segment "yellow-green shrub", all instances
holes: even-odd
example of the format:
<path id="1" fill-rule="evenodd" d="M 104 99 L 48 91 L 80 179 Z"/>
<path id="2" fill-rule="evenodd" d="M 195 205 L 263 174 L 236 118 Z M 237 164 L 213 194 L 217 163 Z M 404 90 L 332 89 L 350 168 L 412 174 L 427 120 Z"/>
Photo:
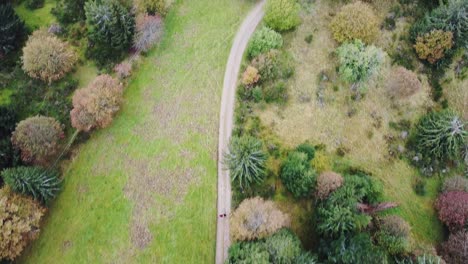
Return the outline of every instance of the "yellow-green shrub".
<path id="1" fill-rule="evenodd" d="M 416 43 L 414 47 L 419 58 L 427 61 L 432 64 L 436 63 L 439 60 L 444 57 L 446 52 L 452 48 L 453 44 L 453 34 L 454 33 L 440 30 L 432 30 L 432 31 L 421 36 L 417 38 Z"/>

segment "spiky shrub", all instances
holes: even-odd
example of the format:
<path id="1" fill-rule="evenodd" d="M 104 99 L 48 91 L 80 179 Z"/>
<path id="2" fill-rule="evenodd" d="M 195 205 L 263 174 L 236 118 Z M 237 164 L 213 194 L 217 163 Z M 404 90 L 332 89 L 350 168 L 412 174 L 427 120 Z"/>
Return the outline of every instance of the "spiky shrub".
<path id="1" fill-rule="evenodd" d="M 458 160 L 461 156 L 461 152 L 466 140 L 467 132 L 464 127 L 465 123 L 460 119 L 458 115 L 451 110 L 447 109 L 442 111 L 429 113 L 422 117 L 416 126 L 416 129 L 414 137 L 414 143 L 417 151 L 427 160 L 435 160 L 442 163 L 448 160 Z"/>
<path id="2" fill-rule="evenodd" d="M 373 46 L 366 46 L 360 39 L 353 42 L 344 44 L 337 49 L 337 53 L 339 61 L 339 73 L 342 79 L 351 83 L 357 83 L 366 81 L 374 74 L 379 71 L 380 67 L 383 62 L 385 55 L 382 50 Z"/>
<path id="3" fill-rule="evenodd" d="M 248 66 L 244 72 L 242 76 L 242 84 L 246 86 L 251 86 L 258 82 L 260 78 L 260 76 L 257 69 L 251 66 Z"/>
<path id="4" fill-rule="evenodd" d="M 442 187 L 442 192 L 451 192 L 455 191 L 462 192 L 468 192 L 468 179 L 461 176 L 455 176 L 445 179 L 445 180 Z"/>
<path id="5" fill-rule="evenodd" d="M 40 230 L 40 221 L 45 213 L 46 209 L 32 199 L 12 192 L 6 187 L 0 189 L 0 260 L 5 259 L 13 261 L 16 257 L 20 255 L 24 248 L 32 241 L 38 237 Z"/>
<path id="6" fill-rule="evenodd" d="M 0 4 L 0 59 L 5 55 L 6 55 L 20 46 L 25 33 L 25 28 L 24 23 L 19 17 L 16 13 L 11 4 Z"/>
<path id="7" fill-rule="evenodd" d="M 433 64 L 444 57 L 446 52 L 452 48 L 453 44 L 453 36 L 452 32 L 447 32 L 440 30 L 432 30 L 432 31 L 421 36 L 416 39 L 416 43 L 414 47 L 419 58 L 423 60 L 427 60 L 429 63 Z"/>
<path id="8" fill-rule="evenodd" d="M 295 27 L 300 23 L 300 19 L 299 14 L 300 7 L 296 0 L 268 0 L 266 5 L 265 14 L 264 20 L 268 27 L 278 31 L 284 31 L 289 30 Z"/>
<path id="9" fill-rule="evenodd" d="M 408 70 L 402 66 L 395 68 L 392 72 L 391 77 L 388 83 L 387 87 L 388 91 L 393 97 L 398 98 L 406 98 L 422 90 L 422 85 L 417 76 L 413 71 Z"/>
<path id="10" fill-rule="evenodd" d="M 448 263 L 454 263 L 458 264 L 464 263 L 468 263 L 468 230 L 463 230 L 456 233 L 451 233 L 448 240 L 442 244 L 442 256 L 444 260 Z"/>
<path id="11" fill-rule="evenodd" d="M 440 257 L 435 255 L 429 254 L 424 254 L 417 257 L 416 260 L 415 264 L 446 264 L 446 262 Z"/>
<path id="12" fill-rule="evenodd" d="M 326 199 L 329 195 L 331 193 L 340 187 L 341 187 L 344 181 L 343 177 L 339 174 L 334 172 L 328 171 L 320 174 L 317 179 L 316 196 L 317 198 L 322 199 Z"/>
<path id="13" fill-rule="evenodd" d="M 255 32 L 250 41 L 247 48 L 247 54 L 252 58 L 269 51 L 273 49 L 277 49 L 281 48 L 283 44 L 283 40 L 281 35 L 268 27 L 264 27 L 259 30 Z"/>
<path id="14" fill-rule="evenodd" d="M 364 232 L 359 234 L 348 236 L 342 236 L 338 239 L 332 241 L 321 247 L 321 252 L 328 261 L 327 263 L 340 263 L 344 264 L 367 263 L 388 263 L 386 254 L 378 247 L 373 244 L 370 235 Z"/>
<path id="15" fill-rule="evenodd" d="M 11 138 L 13 145 L 21 151 L 21 157 L 23 161 L 28 163 L 43 164 L 48 162 L 57 152 L 60 145 L 60 140 L 65 136 L 61 125 L 54 118 L 41 116 L 34 116 L 26 119 L 20 122 L 13 133 Z"/>
<path id="16" fill-rule="evenodd" d="M 253 198 L 245 199 L 233 213 L 230 217 L 231 236 L 234 241 L 251 240 L 263 238 L 272 234 L 284 227 L 288 227 L 290 224 L 289 216 L 280 211 L 272 201 L 266 201 L 259 197 L 255 197 Z"/>
<path id="17" fill-rule="evenodd" d="M 248 187 L 253 183 L 262 182 L 265 174 L 265 164 L 267 156 L 263 149 L 261 141 L 251 136 L 245 136 L 247 135 L 239 137 L 232 137 L 228 147 L 228 151 L 224 155 L 224 165 L 229 171 L 233 182 L 236 182 L 241 188 Z"/>
<path id="18" fill-rule="evenodd" d="M 340 43 L 359 39 L 365 43 L 372 43 L 379 31 L 379 22 L 377 17 L 369 4 L 358 2 L 353 3 L 343 6 L 338 14 L 333 19 L 330 25 L 334 39 Z"/>
<path id="19" fill-rule="evenodd" d="M 312 161 L 310 160 L 314 159 L 316 150 L 315 151 L 315 147 L 308 142 L 303 142 L 305 143 L 302 143 L 296 147 L 296 151 L 301 152 L 306 154 L 307 156 L 308 161 Z"/>
<path id="20" fill-rule="evenodd" d="M 136 50 L 142 52 L 146 52 L 152 48 L 155 44 L 159 43 L 162 37 L 163 31 L 163 24 L 162 20 L 160 16 L 154 16 L 145 14 L 137 17 L 136 22 L 136 32 L 134 37 L 133 46 Z"/>
<path id="21" fill-rule="evenodd" d="M 451 229 L 453 230 L 457 230 L 464 227 L 467 223 L 468 217 L 468 192 L 453 191 L 451 192 L 442 193 L 438 198 L 435 206 L 438 212 L 439 219 Z"/>
<path id="22" fill-rule="evenodd" d="M 55 198 L 60 190 L 60 181 L 58 178 L 58 173 L 38 167 L 18 167 L 14 168 L 6 169 L 1 172 L 1 175 L 5 183 L 15 192 L 31 196 L 35 199 L 44 203 L 48 202 Z"/>
<path id="23" fill-rule="evenodd" d="M 120 108 L 123 94 L 123 87 L 115 79 L 108 75 L 104 74 L 105 75 L 100 75 L 90 84 L 85 88 L 77 90 L 73 96 L 72 102 L 73 104 L 73 108 L 70 114 L 73 127 L 81 131 L 89 131 L 94 128 L 103 128 L 108 126 L 112 121 L 114 116 Z"/>
<path id="24" fill-rule="evenodd" d="M 398 216 L 391 215 L 382 218 L 380 222 L 380 230 L 376 234 L 376 238 L 379 245 L 386 249 L 387 252 L 393 255 L 397 255 L 402 254 L 408 251 L 409 247 L 410 227 L 408 223 L 405 220 Z"/>
<path id="25" fill-rule="evenodd" d="M 304 251 L 298 256 L 297 256 L 294 263 L 297 264 L 318 264 L 317 256 L 315 255 L 314 255 L 308 251 Z"/>
<path id="26" fill-rule="evenodd" d="M 270 255 L 270 259 L 271 263 L 278 263 L 291 264 L 296 263 L 296 258 L 301 254 L 302 248 L 300 241 L 294 233 L 287 229 L 282 229 L 271 236 L 265 239 L 265 246 Z"/>
<path id="27" fill-rule="evenodd" d="M 306 197 L 311 194 L 312 190 L 313 190 L 316 178 L 316 172 L 310 166 L 307 154 L 300 152 L 295 151 L 289 154 L 286 160 L 282 163 L 280 177 L 283 183 L 289 191 L 293 194 L 295 198 L 299 198 Z"/>
<path id="28" fill-rule="evenodd" d="M 77 57 L 68 44 L 62 41 L 55 36 L 49 33 L 45 30 L 41 29 L 34 32 L 29 38 L 23 50 L 23 55 L 22 59 L 23 65 L 23 69 L 30 77 L 42 80 L 50 83 L 60 79 L 67 73 L 71 71 L 77 59 Z"/>
<path id="29" fill-rule="evenodd" d="M 270 264 L 269 257 L 270 259 L 269 253 L 266 249 L 263 243 L 257 242 L 239 242 L 233 244 L 229 247 L 228 254 L 228 259 L 226 260 L 226 264 L 252 263 L 259 264 Z"/>

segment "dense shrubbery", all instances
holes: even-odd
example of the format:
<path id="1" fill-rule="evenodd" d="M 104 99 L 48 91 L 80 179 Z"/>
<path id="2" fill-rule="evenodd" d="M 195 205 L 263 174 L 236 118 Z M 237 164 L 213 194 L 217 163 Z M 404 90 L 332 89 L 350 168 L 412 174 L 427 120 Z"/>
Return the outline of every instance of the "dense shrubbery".
<path id="1" fill-rule="evenodd" d="M 294 0 L 268 0 L 266 6 L 266 12 L 264 20 L 268 27 L 278 31 L 283 31 L 291 29 L 297 26 L 300 22 L 299 12 L 300 8 L 299 4 Z"/>
<path id="2" fill-rule="evenodd" d="M 23 55 L 22 59 L 23 63 L 23 70 L 31 77 L 43 80 L 50 83 L 62 78 L 67 73 L 71 70 L 77 59 L 75 54 L 67 44 L 59 39 L 55 36 L 50 34 L 44 30 L 37 30 L 29 38 L 23 50 Z"/>
<path id="3" fill-rule="evenodd" d="M 344 6 L 340 11 L 333 19 L 330 26 L 335 40 L 340 43 L 358 39 L 366 43 L 371 43 L 376 37 L 379 31 L 379 23 L 377 17 L 371 7 L 367 4 L 358 1 Z"/>
<path id="4" fill-rule="evenodd" d="M 60 190 L 60 181 L 58 178 L 58 173 L 37 167 L 17 167 L 15 168 L 6 169 L 1 172 L 1 175 L 5 183 L 14 191 L 23 194 L 32 196 L 35 199 L 44 203 L 48 202 L 55 198 Z"/>
<path id="5" fill-rule="evenodd" d="M 315 184 L 316 177 L 316 173 L 314 169 L 310 167 L 310 161 L 307 154 L 299 151 L 294 151 L 289 154 L 286 160 L 282 164 L 280 177 L 283 183 L 289 191 L 293 194 L 295 198 L 301 198 L 309 196 L 311 194 Z"/>
<path id="6" fill-rule="evenodd" d="M 135 6 L 140 12 L 144 13 L 148 13 L 154 15 L 154 14 L 165 15 L 167 11 L 166 0 L 133 0 Z"/>
<path id="7" fill-rule="evenodd" d="M 272 201 L 265 201 L 261 198 L 256 197 L 244 200 L 232 214 L 230 218 L 231 237 L 236 241 L 243 240 L 250 240 L 263 238 L 272 234 L 281 228 L 289 226 L 290 224 L 289 216 L 280 211 Z"/>
<path id="8" fill-rule="evenodd" d="M 265 239 L 265 246 L 270 255 L 270 259 L 271 263 L 275 263 L 294 264 L 297 257 L 301 254 L 302 248 L 301 243 L 297 237 L 290 231 L 286 229 L 283 229 L 269 237 Z"/>
<path id="9" fill-rule="evenodd" d="M 381 220 L 381 224 L 380 231 L 376 233 L 376 238 L 379 245 L 383 247 L 389 254 L 394 255 L 398 255 L 406 253 L 408 251 L 409 247 L 410 227 L 408 223 L 400 217 L 396 216 L 386 216 Z"/>
<path id="10" fill-rule="evenodd" d="M 40 232 L 39 225 L 45 211 L 38 203 L 29 198 L 16 194 L 12 193 L 9 189 L 4 187 L 0 191 L 0 260 L 5 259 L 14 260 L 21 253 L 28 243 L 37 238 Z"/>
<path id="11" fill-rule="evenodd" d="M 263 150 L 262 142 L 252 136 L 243 136 L 241 137 L 232 137 L 229 146 L 229 150 L 225 153 L 224 160 L 225 166 L 229 171 L 233 182 L 238 183 L 241 188 L 248 187 L 253 183 L 257 183 L 262 181 L 265 173 L 266 154 Z"/>
<path id="12" fill-rule="evenodd" d="M 228 258 L 226 262 L 228 264 L 237 264 L 242 263 L 249 264 L 247 263 L 264 264 L 269 264 L 269 254 L 267 250 L 263 243 L 253 242 L 238 242 L 230 246 L 228 253 Z"/>
<path id="13" fill-rule="evenodd" d="M 339 174 L 334 172 L 328 171 L 330 172 L 324 172 L 319 175 L 317 179 L 316 196 L 319 199 L 326 199 L 329 195 L 331 193 L 337 189 L 342 186 L 344 180 L 342 176 Z"/>
<path id="14" fill-rule="evenodd" d="M 451 229 L 454 230 L 458 230 L 462 228 L 467 224 L 468 216 L 468 192 L 453 191 L 449 191 L 441 194 L 437 200 L 435 206 L 438 211 L 439 219 Z"/>
<path id="15" fill-rule="evenodd" d="M 123 93 L 123 87 L 115 79 L 108 75 L 100 75 L 90 84 L 85 88 L 77 90 L 73 96 L 73 109 L 70 114 L 73 127 L 81 131 L 89 131 L 94 128 L 102 128 L 107 127 L 111 123 L 116 112 L 120 109 Z"/>
<path id="16" fill-rule="evenodd" d="M 454 177 L 447 178 L 444 182 L 442 187 L 442 191 L 445 192 L 468 192 L 468 179 L 461 176 L 452 176 Z"/>
<path id="17" fill-rule="evenodd" d="M 277 49 L 281 48 L 283 44 L 283 40 L 281 35 L 268 27 L 264 27 L 259 30 L 255 32 L 251 39 L 247 48 L 247 54 L 252 58 L 257 56 L 263 53 L 265 53 L 273 49 Z"/>
<path id="18" fill-rule="evenodd" d="M 16 49 L 22 44 L 22 40 L 25 34 L 25 28 L 24 23 L 18 16 L 13 8 L 11 4 L 0 4 L 0 61 L 2 57 L 8 54 L 12 51 Z"/>
<path id="19" fill-rule="evenodd" d="M 456 233 L 451 234 L 448 240 L 442 244 L 442 254 L 443 258 L 446 262 L 450 264 L 452 263 L 457 264 L 468 263 L 468 252 L 467 248 L 468 242 L 468 231 L 463 230 Z"/>
<path id="20" fill-rule="evenodd" d="M 304 153 L 307 155 L 307 159 L 310 161 L 314 159 L 315 155 L 315 151 L 316 151 L 314 146 L 307 142 L 301 144 L 296 147 L 296 151 Z"/>
<path id="21" fill-rule="evenodd" d="M 422 85 L 415 73 L 403 67 L 396 67 L 393 71 L 387 87 L 388 90 L 391 95 L 396 98 L 406 98 L 416 93 L 422 89 Z"/>
<path id="22" fill-rule="evenodd" d="M 62 126 L 53 118 L 41 116 L 34 116 L 26 119 L 20 122 L 13 133 L 11 139 L 14 146 L 21 150 L 21 154 L 22 160 L 29 163 L 42 164 L 46 163 L 57 153 L 60 141 L 64 136 Z"/>
<path id="23" fill-rule="evenodd" d="M 453 36 L 452 32 L 445 32 L 441 30 L 432 30 L 430 32 L 418 37 L 414 46 L 417 54 L 420 59 L 426 60 L 432 64 L 436 63 L 436 62 L 444 57 L 446 52 L 451 49 L 453 44 L 452 40 Z"/>
<path id="24" fill-rule="evenodd" d="M 61 23 L 66 24 L 74 23 L 85 19 L 84 5 L 86 0 L 58 0 L 56 6 L 52 11 L 53 13 Z"/>
<path id="25" fill-rule="evenodd" d="M 133 47 L 138 51 L 142 52 L 146 52 L 161 40 L 163 32 L 163 24 L 162 20 L 160 16 L 151 16 L 144 14 L 146 15 L 141 15 L 137 17 L 136 24 L 136 32 L 134 38 Z"/>

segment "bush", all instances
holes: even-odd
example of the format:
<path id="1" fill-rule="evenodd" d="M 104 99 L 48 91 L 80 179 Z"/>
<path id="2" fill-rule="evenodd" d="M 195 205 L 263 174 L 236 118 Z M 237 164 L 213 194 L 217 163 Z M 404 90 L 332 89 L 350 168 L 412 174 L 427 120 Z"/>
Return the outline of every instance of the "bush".
<path id="1" fill-rule="evenodd" d="M 250 264 L 248 263 L 255 264 L 270 264 L 269 258 L 270 256 L 263 243 L 255 242 L 241 242 L 239 243 L 235 243 L 229 247 L 228 254 L 228 258 L 226 262 L 228 264 L 237 264 L 241 263 Z"/>
<path id="2" fill-rule="evenodd" d="M 339 174 L 334 172 L 328 171 L 329 172 L 325 172 L 321 173 L 317 179 L 316 196 L 319 199 L 326 199 L 329 195 L 331 193 L 340 187 L 341 187 L 344 181 L 343 177 Z"/>
<path id="3" fill-rule="evenodd" d="M 448 263 L 453 263 L 457 264 L 468 263 L 468 252 L 467 248 L 468 242 L 468 231 L 466 230 L 465 230 L 450 234 L 448 241 L 444 242 L 442 245 L 442 256 L 444 260 Z"/>
<path id="4" fill-rule="evenodd" d="M 400 98 L 406 98 L 416 93 L 422 89 L 422 85 L 415 73 L 405 68 L 400 66 L 395 68 L 392 73 L 387 88 L 389 92 L 393 97 Z"/>
<path id="5" fill-rule="evenodd" d="M 447 178 L 444 182 L 442 188 L 442 192 L 455 192 L 453 191 L 462 192 L 468 192 L 468 179 L 461 176 L 452 176 L 454 177 Z"/>
<path id="6" fill-rule="evenodd" d="M 389 234 L 390 235 L 398 237 L 402 237 L 406 239 L 408 239 L 410 235 L 410 229 L 411 229 L 408 223 L 402 218 L 398 216 L 394 215 L 390 215 L 382 218 L 380 223 L 381 227 L 381 230 Z"/>
<path id="7" fill-rule="evenodd" d="M 62 24 L 70 24 L 81 21 L 85 20 L 84 4 L 86 0 L 58 0 L 56 6 L 52 11 L 52 12 Z"/>
<path id="8" fill-rule="evenodd" d="M 141 12 L 144 13 L 148 12 L 149 13 L 153 15 L 156 14 L 163 15 L 163 16 L 167 13 L 166 0 L 134 0 L 136 8 Z"/>
<path id="9" fill-rule="evenodd" d="M 467 224 L 468 216 L 468 193 L 465 192 L 453 191 L 451 192 L 442 193 L 438 198 L 435 206 L 438 211 L 439 219 L 451 229 L 456 230 L 463 227 Z"/>
<path id="10" fill-rule="evenodd" d="M 297 26 L 300 22 L 299 12 L 300 8 L 299 4 L 294 0 L 268 0 L 266 5 L 265 14 L 264 20 L 268 27 L 278 31 L 285 31 L 293 28 Z"/>
<path id="11" fill-rule="evenodd" d="M 438 256 L 433 255 L 429 254 L 425 254 L 418 256 L 416 259 L 416 264 L 446 264 L 446 262 Z"/>
<path id="12" fill-rule="evenodd" d="M 23 55 L 22 59 L 23 65 L 23 69 L 30 77 L 46 81 L 50 84 L 52 82 L 60 79 L 67 73 L 71 71 L 77 59 L 75 54 L 68 45 L 68 44 L 62 41 L 55 36 L 43 30 L 36 30 L 29 38 L 23 50 Z"/>
<path id="13" fill-rule="evenodd" d="M 284 81 L 281 80 L 276 82 L 265 84 L 263 86 L 263 96 L 266 102 L 269 103 L 275 102 L 280 103 L 287 101 L 288 96 L 286 84 Z"/>
<path id="14" fill-rule="evenodd" d="M 227 169 L 229 169 L 231 177 L 233 182 L 237 182 L 241 188 L 246 187 L 250 187 L 251 183 L 257 182 L 257 183 L 262 181 L 265 173 L 265 164 L 267 156 L 263 149 L 261 141 L 251 136 L 244 136 L 240 137 L 232 137 L 229 146 L 229 151 L 224 154 L 224 163 Z"/>
<path id="15" fill-rule="evenodd" d="M 278 263 L 291 264 L 295 263 L 296 258 L 301 254 L 301 243 L 295 234 L 290 231 L 286 229 L 282 229 L 265 240 L 265 246 L 270 254 L 270 263 Z"/>
<path id="16" fill-rule="evenodd" d="M 296 151 L 304 153 L 307 155 L 307 160 L 310 161 L 315 158 L 315 147 L 309 143 L 307 142 L 301 144 L 296 147 Z"/>
<path id="17" fill-rule="evenodd" d="M 14 146 L 21 150 L 21 156 L 22 160 L 28 163 L 43 164 L 47 163 L 58 151 L 60 140 L 64 137 L 64 133 L 60 124 L 53 118 L 41 116 L 34 116 L 26 119 L 20 122 L 13 133 L 11 139 Z"/>
<path id="18" fill-rule="evenodd" d="M 283 44 L 283 40 L 281 35 L 268 27 L 264 27 L 259 30 L 255 32 L 250 41 L 247 48 L 247 54 L 252 58 L 269 51 L 273 49 L 277 49 L 281 48 Z"/>
<path id="19" fill-rule="evenodd" d="M 337 53 L 340 65 L 339 70 L 340 75 L 346 82 L 355 83 L 363 82 L 370 78 L 374 73 L 378 72 L 384 59 L 384 52 L 380 49 L 373 46 L 365 46 L 359 39 L 353 42 L 344 44 L 337 49 Z"/>
<path id="20" fill-rule="evenodd" d="M 407 252 L 409 247 L 410 227 L 408 223 L 405 220 L 398 216 L 390 215 L 382 218 L 381 222 L 380 231 L 376 235 L 377 240 L 380 245 L 385 248 L 387 252 L 393 255 L 399 255 Z"/>
<path id="21" fill-rule="evenodd" d="M 45 0 L 25 0 L 25 6 L 29 9 L 34 10 L 32 9 L 37 9 L 43 7 L 44 5 Z"/>
<path id="22" fill-rule="evenodd" d="M 315 183 L 316 177 L 316 172 L 311 168 L 309 163 L 307 154 L 300 152 L 296 151 L 289 154 L 287 158 L 283 163 L 281 167 L 281 172 L 280 177 L 283 183 L 286 187 L 293 195 L 296 198 L 301 198 L 306 197 L 311 194 Z"/>
<path id="23" fill-rule="evenodd" d="M 18 167 L 14 168 L 2 170 L 1 175 L 5 183 L 15 192 L 31 196 L 35 199 L 44 203 L 48 202 L 55 198 L 60 190 L 60 181 L 58 178 L 58 173 L 37 167 Z"/>
<path id="24" fill-rule="evenodd" d="M 236 241 L 243 240 L 250 240 L 263 238 L 272 234 L 284 227 L 288 227 L 290 224 L 289 216 L 280 211 L 272 201 L 265 201 L 259 197 L 254 197 L 243 201 L 239 206 L 232 214 L 230 218 L 231 238 Z"/>
<path id="25" fill-rule="evenodd" d="M 260 76 L 257 69 L 251 66 L 248 66 L 243 74 L 242 79 L 242 84 L 246 86 L 250 87 L 259 81 L 260 77 Z"/>
<path id="26" fill-rule="evenodd" d="M 334 205 L 336 206 L 324 207 L 319 207 L 318 212 L 318 216 L 320 219 L 319 225 L 318 223 L 317 228 L 318 233 L 324 236 L 329 237 L 338 237 L 342 235 L 356 231 L 357 228 L 355 219 L 356 215 L 351 208 L 347 207 L 342 207 Z M 368 220 L 366 226 L 369 222 Z"/>
<path id="27" fill-rule="evenodd" d="M 377 247 L 373 245 L 370 235 L 367 233 L 363 233 L 352 236 L 342 236 L 338 239 L 331 242 L 328 246 L 322 247 L 321 251 L 322 251 L 328 261 L 327 263 L 340 263 L 344 264 L 367 263 L 387 263 L 387 261 L 385 253 Z"/>
<path id="28" fill-rule="evenodd" d="M 156 44 L 160 42 L 163 32 L 163 24 L 162 20 L 160 16 L 153 16 L 145 14 L 137 17 L 136 24 L 136 32 L 134 38 L 133 46 L 137 51 L 142 52 L 146 52 L 150 49 Z"/>
<path id="29" fill-rule="evenodd" d="M 129 62 L 123 62 L 118 64 L 114 67 L 114 71 L 119 79 L 122 80 L 130 76 L 132 71 L 132 64 Z"/>
<path id="30" fill-rule="evenodd" d="M 401 255 L 408 252 L 409 244 L 408 240 L 404 239 L 405 238 L 389 235 L 388 233 L 380 231 L 376 233 L 376 237 L 377 243 L 391 255 Z"/>
<path id="31" fill-rule="evenodd" d="M 331 158 L 328 154 L 323 151 L 317 151 L 314 158 L 311 162 L 311 166 L 319 173 L 325 172 L 326 171 L 330 171 L 332 168 L 332 162 Z"/>
<path id="32" fill-rule="evenodd" d="M 279 60 L 280 52 L 277 50 L 271 50 L 267 52 L 260 54 L 252 60 L 251 64 L 254 68 L 258 69 L 259 73 L 264 80 L 272 80 L 276 79 L 279 75 L 280 70 L 278 69 L 279 67 Z"/>
<path id="33" fill-rule="evenodd" d="M 333 19 L 330 26 L 335 40 L 340 43 L 358 39 L 366 43 L 371 43 L 376 37 L 379 31 L 379 22 L 370 5 L 358 1 L 344 6 L 340 11 Z"/>
<path id="34" fill-rule="evenodd" d="M 317 257 L 309 252 L 308 251 L 304 251 L 296 258 L 294 263 L 297 264 L 318 264 Z"/>
<path id="35" fill-rule="evenodd" d="M 414 47 L 419 58 L 427 61 L 432 64 L 436 63 L 436 62 L 444 57 L 446 52 L 452 48 L 453 42 L 452 40 L 453 36 L 452 32 L 445 32 L 441 30 L 434 30 L 421 36 L 417 38 L 416 43 Z"/>
<path id="36" fill-rule="evenodd" d="M 112 121 L 114 116 L 117 112 L 119 110 L 123 94 L 123 87 L 113 77 L 103 74 L 105 75 L 100 75 L 90 84 L 85 88 L 77 90 L 73 96 L 73 108 L 70 113 L 72 126 L 78 130 L 87 132 L 94 128 L 103 128 L 108 126 Z"/>
<path id="37" fill-rule="evenodd" d="M 46 210 L 43 208 L 36 202 L 29 198 L 13 193 L 6 187 L 0 189 L 0 241 L 0 259 L 7 259 L 13 261 L 16 257 L 20 255 L 23 250 L 27 245 L 38 237 L 40 230 L 40 222 Z"/>
<path id="38" fill-rule="evenodd" d="M 23 22 L 16 13 L 11 4 L 1 4 L 0 7 L 0 61 L 2 57 L 17 49 L 21 44 L 26 32 L 26 30 Z"/>

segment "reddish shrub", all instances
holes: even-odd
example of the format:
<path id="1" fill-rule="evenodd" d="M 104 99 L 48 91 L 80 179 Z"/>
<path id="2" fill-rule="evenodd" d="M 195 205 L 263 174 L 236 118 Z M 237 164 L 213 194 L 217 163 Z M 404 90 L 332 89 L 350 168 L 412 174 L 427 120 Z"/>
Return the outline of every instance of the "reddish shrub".
<path id="1" fill-rule="evenodd" d="M 442 246 L 442 256 L 447 263 L 460 264 L 464 264 L 468 263 L 468 231 L 464 230 L 454 234 L 451 234 L 448 240 Z"/>
<path id="2" fill-rule="evenodd" d="M 450 192 L 442 193 L 439 197 L 436 202 L 436 208 L 439 214 L 439 219 L 449 227 L 450 229 L 455 230 L 464 226 L 467 221 L 468 217 L 468 192 L 452 191 L 454 192 Z"/>

